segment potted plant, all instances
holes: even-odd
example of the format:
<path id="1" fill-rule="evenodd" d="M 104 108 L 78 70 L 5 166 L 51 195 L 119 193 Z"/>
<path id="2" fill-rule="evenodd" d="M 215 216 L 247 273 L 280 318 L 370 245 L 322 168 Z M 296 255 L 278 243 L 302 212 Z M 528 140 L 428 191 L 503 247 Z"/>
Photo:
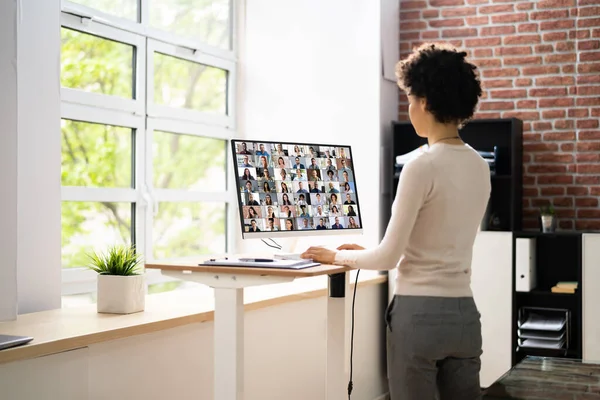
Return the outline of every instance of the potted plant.
<path id="1" fill-rule="evenodd" d="M 541 220 L 542 232 L 547 233 L 551 233 L 555 231 L 556 227 L 556 219 L 554 207 L 550 204 L 540 207 L 540 216 Z"/>
<path id="2" fill-rule="evenodd" d="M 143 311 L 145 307 L 145 299 L 146 291 L 145 278 L 140 266 L 141 262 L 141 256 L 137 254 L 133 246 L 113 246 L 105 253 L 94 253 L 89 256 L 90 260 L 89 268 L 98 273 L 97 290 L 97 313 L 128 314 Z"/>

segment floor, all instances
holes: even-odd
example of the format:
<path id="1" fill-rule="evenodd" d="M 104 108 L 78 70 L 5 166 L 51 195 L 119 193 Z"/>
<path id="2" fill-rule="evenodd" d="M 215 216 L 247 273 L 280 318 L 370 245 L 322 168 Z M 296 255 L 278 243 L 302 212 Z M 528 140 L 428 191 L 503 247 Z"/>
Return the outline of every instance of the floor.
<path id="1" fill-rule="evenodd" d="M 586 364 L 576 360 L 536 357 L 527 357 L 486 390 L 483 400 L 499 400 L 503 399 L 528 400 L 600 400 L 600 364 Z"/>

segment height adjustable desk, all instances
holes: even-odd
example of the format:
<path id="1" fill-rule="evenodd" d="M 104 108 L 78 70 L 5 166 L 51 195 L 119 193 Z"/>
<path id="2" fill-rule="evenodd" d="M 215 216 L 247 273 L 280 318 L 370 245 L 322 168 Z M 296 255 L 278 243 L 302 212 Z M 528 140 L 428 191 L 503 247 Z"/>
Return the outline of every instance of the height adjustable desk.
<path id="1" fill-rule="evenodd" d="M 214 288 L 215 303 L 214 318 L 214 400 L 244 400 L 244 348 L 244 314 L 243 291 L 246 287 L 289 282 L 301 278 L 328 275 L 328 280 L 326 356 L 326 400 L 343 400 L 347 398 L 346 351 L 346 295 L 349 285 L 348 273 L 349 267 L 322 264 L 318 266 L 301 269 L 286 269 L 247 267 L 215 266 L 198 266 L 196 263 L 181 263 L 146 264 L 144 268 L 161 270 L 162 275 L 203 284 Z"/>

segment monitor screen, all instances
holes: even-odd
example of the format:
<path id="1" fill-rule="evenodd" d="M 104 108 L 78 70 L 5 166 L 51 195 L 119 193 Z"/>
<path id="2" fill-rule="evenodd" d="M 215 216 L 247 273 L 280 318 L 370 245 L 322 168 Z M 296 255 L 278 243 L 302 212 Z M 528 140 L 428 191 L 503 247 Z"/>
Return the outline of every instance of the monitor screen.
<path id="1" fill-rule="evenodd" d="M 232 140 L 232 149 L 236 179 L 238 185 L 240 220 L 244 238 L 252 238 L 325 234 L 362 233 L 362 224 L 351 147 L 346 145 L 332 145 L 244 140 Z"/>

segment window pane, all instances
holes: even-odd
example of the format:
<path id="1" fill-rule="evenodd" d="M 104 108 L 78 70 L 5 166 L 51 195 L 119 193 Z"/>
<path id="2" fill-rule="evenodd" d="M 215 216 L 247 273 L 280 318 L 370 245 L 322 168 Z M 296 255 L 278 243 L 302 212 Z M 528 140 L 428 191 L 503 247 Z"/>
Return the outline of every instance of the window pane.
<path id="1" fill-rule="evenodd" d="M 102 188 L 119 187 L 132 187 L 133 151 L 133 132 L 131 128 L 126 128 L 100 124 L 81 122 L 62 119 L 62 167 L 61 180 L 63 186 L 77 186 Z"/>
<path id="2" fill-rule="evenodd" d="M 62 268 L 82 267 L 88 264 L 87 254 L 92 251 L 103 252 L 109 247 L 115 245 L 130 245 L 132 241 L 132 203 L 79 202 L 65 201 L 61 205 L 62 245 Z"/>
<path id="3" fill-rule="evenodd" d="M 226 141 L 217 139 L 155 131 L 153 142 L 153 183 L 155 188 L 168 189 L 185 189 L 203 191 L 223 191 L 226 187 Z"/>
<path id="4" fill-rule="evenodd" d="M 153 254 L 155 259 L 175 258 L 201 255 L 206 254 L 224 253 L 226 249 L 226 237 L 225 233 L 226 223 L 226 205 L 222 203 L 160 202 L 158 212 L 153 222 Z"/>
<path id="5" fill-rule="evenodd" d="M 111 14 L 120 17 L 136 21 L 138 21 L 138 0 L 70 0 L 70 1 L 81 4 L 88 7 L 96 9 L 107 14 Z"/>
<path id="6" fill-rule="evenodd" d="M 61 31 L 61 84 L 65 87 L 83 90 L 89 92 L 128 98 L 133 98 L 133 71 L 134 47 L 129 45 L 68 29 L 63 27 Z"/>
<path id="7" fill-rule="evenodd" d="M 150 7 L 150 22 L 153 27 L 166 30 L 219 48 L 230 49 L 230 14 L 231 6 L 229 0 L 152 0 Z"/>
<path id="8" fill-rule="evenodd" d="M 159 53 L 154 53 L 154 102 L 158 104 L 174 107 L 191 109 L 199 111 L 226 114 L 227 90 L 227 71 L 222 69 L 208 66 Z"/>

